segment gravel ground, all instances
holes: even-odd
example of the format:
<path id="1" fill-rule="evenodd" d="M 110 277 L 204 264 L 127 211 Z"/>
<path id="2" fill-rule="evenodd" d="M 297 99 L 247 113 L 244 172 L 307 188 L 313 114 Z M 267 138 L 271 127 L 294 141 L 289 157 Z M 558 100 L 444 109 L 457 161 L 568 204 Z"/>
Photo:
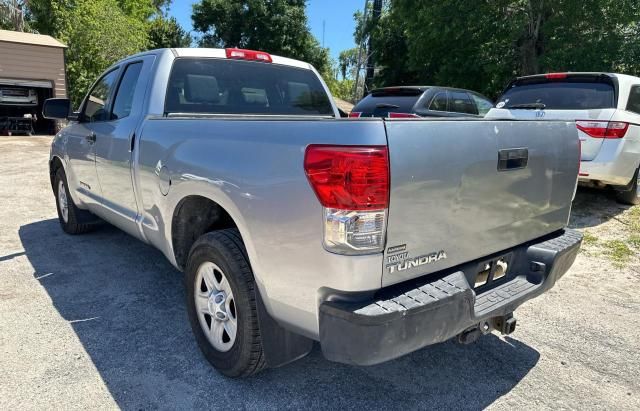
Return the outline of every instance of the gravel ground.
<path id="1" fill-rule="evenodd" d="M 0 137 L 0 360 L 0 409 L 53 409 L 122 408 L 126 409 L 257 408 L 361 408 L 422 409 L 430 408 L 501 409 L 640 409 L 640 270 L 636 248 L 623 264 L 614 265 L 606 250 L 608 239 L 626 231 L 635 210 L 617 205 L 605 192 L 579 190 L 571 224 L 590 233 L 594 239 L 552 291 L 526 304 L 517 311 L 518 329 L 511 337 L 486 336 L 468 347 L 446 342 L 378 366 L 363 368 L 340 365 L 324 360 L 317 346 L 308 357 L 279 369 L 266 371 L 253 378 L 239 381 L 227 379 L 216 373 L 201 357 L 188 325 L 181 276 L 158 252 L 109 226 L 86 236 L 65 236 L 59 228 L 47 173 L 48 137 L 18 138 Z"/>

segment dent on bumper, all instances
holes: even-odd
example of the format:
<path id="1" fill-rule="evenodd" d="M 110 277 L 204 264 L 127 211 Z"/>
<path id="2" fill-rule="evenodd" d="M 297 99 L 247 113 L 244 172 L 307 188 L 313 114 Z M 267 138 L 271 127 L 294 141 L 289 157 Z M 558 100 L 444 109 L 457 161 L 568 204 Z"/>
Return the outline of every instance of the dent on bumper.
<path id="1" fill-rule="evenodd" d="M 320 341 L 323 353 L 327 359 L 355 365 L 372 365 L 396 358 L 431 344 L 445 341 L 486 319 L 504 315 L 513 311 L 524 302 L 548 290 L 569 268 L 576 258 L 582 239 L 582 233 L 567 229 L 560 234 L 536 243 L 528 244 L 506 252 L 516 252 L 517 264 L 513 266 L 505 281 L 496 287 L 476 295 L 468 280 L 468 269 L 476 270 L 477 262 L 470 263 L 456 271 L 430 275 L 428 279 L 382 289 L 375 300 L 354 303 L 344 302 L 324 302 L 320 307 Z"/>

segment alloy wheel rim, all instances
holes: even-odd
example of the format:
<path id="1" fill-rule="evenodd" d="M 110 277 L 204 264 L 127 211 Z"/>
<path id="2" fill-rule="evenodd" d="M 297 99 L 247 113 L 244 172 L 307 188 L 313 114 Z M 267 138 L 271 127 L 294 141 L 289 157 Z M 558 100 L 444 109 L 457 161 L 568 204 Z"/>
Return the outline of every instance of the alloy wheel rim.
<path id="1" fill-rule="evenodd" d="M 61 215 L 65 223 L 68 222 L 68 201 L 65 186 L 63 181 L 60 181 L 58 187 L 58 201 Z"/>
<path id="2" fill-rule="evenodd" d="M 235 301 L 231 287 L 224 273 L 214 262 L 203 262 L 197 271 L 194 294 L 197 316 L 201 327 L 208 340 L 215 349 L 221 352 L 229 351 L 233 347 L 237 334 L 237 313 L 235 305 Z"/>

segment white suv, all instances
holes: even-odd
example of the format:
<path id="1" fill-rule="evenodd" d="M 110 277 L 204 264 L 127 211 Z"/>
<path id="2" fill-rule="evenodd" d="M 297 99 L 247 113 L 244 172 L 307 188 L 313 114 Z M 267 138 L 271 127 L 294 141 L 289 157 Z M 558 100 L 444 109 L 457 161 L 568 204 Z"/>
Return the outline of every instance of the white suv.
<path id="1" fill-rule="evenodd" d="M 618 201 L 628 204 L 640 204 L 639 168 L 640 164 L 640 78 L 622 74 L 602 73 L 550 73 L 516 78 L 510 83 L 494 108 L 487 113 L 486 118 L 518 119 L 563 120 L 576 121 L 582 145 L 581 165 L 579 176 L 580 182 L 602 187 L 611 186 L 616 190 Z"/>
<path id="2" fill-rule="evenodd" d="M 38 100 L 37 93 L 35 89 L 22 88 L 6 87 L 0 87 L 0 105 L 9 105 L 32 106 L 38 106 Z"/>

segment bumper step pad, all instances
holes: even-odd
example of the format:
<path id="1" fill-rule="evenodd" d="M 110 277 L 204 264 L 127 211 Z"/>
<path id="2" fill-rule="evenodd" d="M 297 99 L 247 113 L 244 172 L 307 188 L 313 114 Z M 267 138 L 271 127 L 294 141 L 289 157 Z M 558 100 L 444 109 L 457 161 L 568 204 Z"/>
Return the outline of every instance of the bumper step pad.
<path id="1" fill-rule="evenodd" d="M 520 260 L 516 271 L 505 278 L 505 282 L 476 295 L 465 274 L 469 267 L 477 267 L 477 262 L 473 262 L 458 270 L 449 272 L 434 280 L 435 274 L 379 290 L 374 300 L 357 302 L 334 301 L 322 303 L 320 307 L 320 342 L 324 354 L 329 360 L 358 365 L 371 365 L 398 357 L 428 345 L 445 341 L 486 319 L 506 315 L 514 311 L 519 305 L 551 288 L 555 283 L 569 268 L 577 255 L 582 238 L 582 233 L 568 229 L 554 237 L 538 243 L 523 245 L 506 252 L 518 253 Z"/>

